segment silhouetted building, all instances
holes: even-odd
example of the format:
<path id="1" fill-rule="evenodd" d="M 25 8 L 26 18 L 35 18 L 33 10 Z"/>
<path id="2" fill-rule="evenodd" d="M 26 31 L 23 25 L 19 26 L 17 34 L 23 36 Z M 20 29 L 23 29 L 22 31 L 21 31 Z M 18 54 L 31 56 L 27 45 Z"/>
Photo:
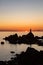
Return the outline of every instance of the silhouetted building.
<path id="1" fill-rule="evenodd" d="M 27 35 L 28 38 L 30 39 L 34 38 L 34 33 L 33 35 L 31 28 L 30 31 Z"/>

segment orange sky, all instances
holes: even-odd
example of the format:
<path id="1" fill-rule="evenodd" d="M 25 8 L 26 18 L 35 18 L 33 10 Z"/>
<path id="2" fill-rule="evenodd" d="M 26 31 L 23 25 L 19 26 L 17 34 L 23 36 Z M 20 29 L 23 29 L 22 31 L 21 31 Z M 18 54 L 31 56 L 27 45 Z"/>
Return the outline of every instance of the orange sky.
<path id="1" fill-rule="evenodd" d="M 16 0 L 17 1 L 13 0 L 11 1 L 9 0 L 5 1 L 7 0 L 2 1 L 4 0 L 0 1 L 0 30 L 29 30 L 31 28 L 33 30 L 43 30 L 43 2 L 42 4 L 43 1 L 38 0 L 40 1 L 36 0 L 27 0 L 29 1 L 25 0 L 26 1 L 22 0 L 24 1 L 18 0 L 20 1 Z"/>

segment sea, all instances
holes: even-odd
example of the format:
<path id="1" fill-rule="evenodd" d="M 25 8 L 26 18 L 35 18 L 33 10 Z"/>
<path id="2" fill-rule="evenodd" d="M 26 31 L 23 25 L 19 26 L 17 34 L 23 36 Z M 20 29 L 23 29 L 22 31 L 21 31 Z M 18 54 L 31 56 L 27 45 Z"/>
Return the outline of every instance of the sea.
<path id="1" fill-rule="evenodd" d="M 29 46 L 30 48 L 30 45 L 25 44 L 21 43 L 23 44 L 11 44 L 7 41 L 6 41 L 2 39 L 9 36 L 10 35 L 12 35 L 16 33 L 19 35 L 17 36 L 20 36 L 28 34 L 30 32 L 24 31 L 26 32 L 21 32 L 9 31 L 11 32 L 7 31 L 0 31 L 0 61 L 8 61 L 12 59 L 10 58 L 16 57 L 16 54 L 20 54 L 21 52 L 25 52 L 26 51 Z M 43 31 L 36 31 L 32 32 L 34 35 L 35 36 L 39 36 L 39 37 L 43 36 Z M 35 44 L 31 46 L 33 48 L 39 51 L 43 50 L 43 46 L 39 46 Z M 2 46 L 1 42 L 3 41 L 4 43 Z M 16 53 L 11 53 L 11 51 L 14 51 Z"/>

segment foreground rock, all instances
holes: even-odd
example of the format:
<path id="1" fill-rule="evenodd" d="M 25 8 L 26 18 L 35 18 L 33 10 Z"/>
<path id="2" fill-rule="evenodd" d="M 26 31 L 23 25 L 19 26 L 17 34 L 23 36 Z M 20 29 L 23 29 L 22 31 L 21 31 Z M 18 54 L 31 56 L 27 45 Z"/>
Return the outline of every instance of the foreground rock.
<path id="1" fill-rule="evenodd" d="M 16 58 L 12 58 L 12 60 L 3 62 L 4 61 L 0 61 L 0 65 L 43 65 L 43 51 L 40 51 L 40 52 L 32 48 L 30 48 L 28 47 L 26 51 L 27 52 L 23 52 L 20 54 L 16 54 L 17 57 Z"/>
<path id="2" fill-rule="evenodd" d="M 38 52 L 38 51 L 32 48 L 28 48 L 26 52 L 25 53 L 23 52 L 19 55 L 17 55 L 17 61 L 18 65 L 43 65 L 43 50 L 42 52 Z"/>

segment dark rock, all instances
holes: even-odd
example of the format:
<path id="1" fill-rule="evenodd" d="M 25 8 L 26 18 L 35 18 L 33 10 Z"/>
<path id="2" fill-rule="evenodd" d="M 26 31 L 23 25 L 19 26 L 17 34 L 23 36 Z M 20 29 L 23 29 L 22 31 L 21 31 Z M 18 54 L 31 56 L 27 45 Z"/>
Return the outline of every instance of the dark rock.
<path id="1" fill-rule="evenodd" d="M 4 43 L 5 42 L 1 42 L 2 46 Z"/>
<path id="2" fill-rule="evenodd" d="M 10 59 L 12 60 L 6 61 L 0 61 L 0 65 L 43 65 L 43 51 L 40 51 L 40 52 L 32 48 L 30 48 L 28 47 L 26 51 L 27 52 L 23 52 L 20 54 L 15 55 L 18 57 L 12 58 Z"/>
<path id="3" fill-rule="evenodd" d="M 43 65 L 43 61 L 42 63 L 43 59 L 43 55 L 42 57 L 43 53 L 41 53 L 38 51 L 32 48 L 28 48 L 27 51 L 22 53 L 18 55 L 17 56 L 16 61 L 17 59 L 18 65 Z"/>
<path id="4" fill-rule="evenodd" d="M 9 41 L 9 43 L 14 44 L 23 44 L 21 43 L 26 44 L 30 44 L 30 48 L 32 44 L 37 44 L 41 46 L 43 46 L 43 42 L 42 42 L 38 39 L 42 39 L 43 37 L 42 35 L 42 37 L 34 36 L 34 35 L 31 30 L 30 28 L 30 32 L 28 34 L 17 37 L 19 36 L 17 34 L 11 35 L 7 37 L 3 38 L 7 41 Z"/>
<path id="5" fill-rule="evenodd" d="M 16 52 L 12 51 L 10 53 L 14 54 Z"/>

